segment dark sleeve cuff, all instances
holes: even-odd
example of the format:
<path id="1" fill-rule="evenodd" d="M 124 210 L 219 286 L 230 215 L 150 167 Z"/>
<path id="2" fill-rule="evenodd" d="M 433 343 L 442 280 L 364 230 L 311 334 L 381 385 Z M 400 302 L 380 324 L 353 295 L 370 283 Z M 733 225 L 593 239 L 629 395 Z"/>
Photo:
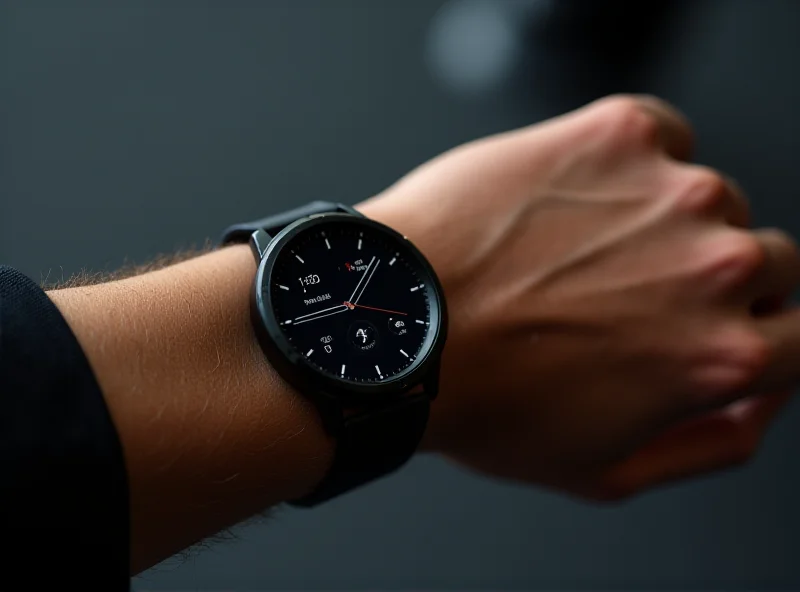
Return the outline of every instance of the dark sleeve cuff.
<path id="1" fill-rule="evenodd" d="M 51 300 L 33 281 L 12 269 L 0 266 L 0 518 L 4 540 L 2 555 L 3 579 L 8 584 L 12 575 L 20 575 L 20 585 L 31 590 L 37 583 L 58 582 L 61 586 L 75 583 L 85 589 L 88 584 L 101 585 L 103 590 L 127 590 L 129 586 L 129 506 L 127 478 L 120 441 L 92 371 L 75 336 Z"/>

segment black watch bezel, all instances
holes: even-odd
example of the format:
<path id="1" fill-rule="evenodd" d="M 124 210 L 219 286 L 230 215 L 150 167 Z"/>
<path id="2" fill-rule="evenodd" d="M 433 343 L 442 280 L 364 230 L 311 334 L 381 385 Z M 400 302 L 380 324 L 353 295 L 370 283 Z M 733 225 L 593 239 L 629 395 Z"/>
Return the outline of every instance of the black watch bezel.
<path id="1" fill-rule="evenodd" d="M 332 405 L 343 408 L 385 403 L 398 398 L 421 384 L 428 385 L 428 378 L 434 390 L 438 381 L 438 370 L 446 336 L 447 312 L 443 289 L 433 268 L 424 256 L 406 237 L 380 222 L 346 213 L 324 213 L 300 219 L 288 225 L 272 238 L 260 261 L 255 275 L 251 301 L 251 312 L 253 324 L 260 346 L 272 365 L 287 382 L 320 405 Z M 271 298 L 270 281 L 275 264 L 285 245 L 299 234 L 315 227 L 337 222 L 364 227 L 383 233 L 394 239 L 431 279 L 425 283 L 430 309 L 430 325 L 421 353 L 407 369 L 391 379 L 377 383 L 360 383 L 328 375 L 314 367 L 289 342 L 274 315 Z M 436 393 L 427 393 L 433 398 Z"/>

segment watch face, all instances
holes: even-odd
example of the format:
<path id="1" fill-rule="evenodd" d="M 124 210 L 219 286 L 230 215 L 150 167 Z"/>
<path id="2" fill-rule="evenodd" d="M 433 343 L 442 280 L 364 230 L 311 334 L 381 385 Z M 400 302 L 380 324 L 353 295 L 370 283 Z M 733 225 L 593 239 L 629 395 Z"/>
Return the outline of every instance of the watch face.
<path id="1" fill-rule="evenodd" d="M 391 381 L 410 372 L 431 346 L 440 316 L 437 284 L 428 265 L 406 240 L 376 223 L 339 216 L 328 221 L 324 218 L 306 227 L 300 226 L 275 254 L 270 273 L 263 276 L 262 290 L 267 291 L 275 324 L 295 358 L 301 357 L 314 369 L 332 379 L 357 383 L 379 383 Z"/>

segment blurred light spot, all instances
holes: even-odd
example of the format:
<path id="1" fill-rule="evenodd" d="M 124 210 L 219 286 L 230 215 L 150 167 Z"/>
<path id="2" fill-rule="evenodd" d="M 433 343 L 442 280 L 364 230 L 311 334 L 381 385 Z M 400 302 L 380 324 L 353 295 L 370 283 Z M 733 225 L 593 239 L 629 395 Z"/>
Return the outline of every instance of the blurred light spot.
<path id="1" fill-rule="evenodd" d="M 500 85 L 509 76 L 518 57 L 521 43 L 513 21 L 514 11 L 508 10 L 508 4 L 500 0 L 456 0 L 448 3 L 435 15 L 430 27 L 427 46 L 427 55 L 432 74 L 451 91 L 475 94 L 490 91 Z"/>

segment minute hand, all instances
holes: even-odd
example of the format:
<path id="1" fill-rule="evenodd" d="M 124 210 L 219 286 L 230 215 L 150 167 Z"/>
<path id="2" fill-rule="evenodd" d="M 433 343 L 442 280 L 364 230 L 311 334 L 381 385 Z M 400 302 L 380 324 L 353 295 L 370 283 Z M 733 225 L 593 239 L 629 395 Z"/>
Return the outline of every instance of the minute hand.
<path id="1" fill-rule="evenodd" d="M 370 262 L 358 282 L 351 296 L 349 301 L 352 302 L 355 297 L 365 278 L 370 271 L 372 264 L 375 260 L 375 256 L 373 256 Z"/>
<path id="2" fill-rule="evenodd" d="M 363 284 L 360 289 L 357 289 L 357 296 L 354 292 L 355 300 L 351 298 L 350 302 L 354 305 L 358 303 L 366 288 L 374 274 L 377 268 L 380 263 L 380 258 L 375 264 L 366 280 Z"/>

